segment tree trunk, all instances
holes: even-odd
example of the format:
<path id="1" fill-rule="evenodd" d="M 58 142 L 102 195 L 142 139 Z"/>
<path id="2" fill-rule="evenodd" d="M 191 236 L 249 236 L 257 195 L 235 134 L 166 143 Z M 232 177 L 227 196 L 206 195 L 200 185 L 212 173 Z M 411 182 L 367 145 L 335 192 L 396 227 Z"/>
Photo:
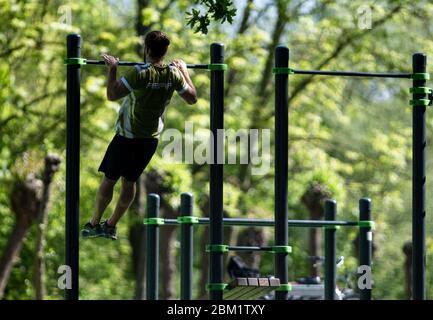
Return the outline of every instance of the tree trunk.
<path id="1" fill-rule="evenodd" d="M 3 297 L 7 282 L 8 282 L 11 271 L 16 258 L 18 257 L 21 251 L 24 239 L 31 226 L 32 225 L 16 224 L 14 227 L 0 261 L 0 299 L 4 298 Z"/>
<path id="2" fill-rule="evenodd" d="M 411 299 L 412 295 L 412 241 L 408 241 L 404 243 L 402 250 L 405 256 L 404 268 L 405 274 L 405 289 L 406 299 Z"/>
<path id="3" fill-rule="evenodd" d="M 237 34 L 239 36 L 245 33 L 250 25 L 249 23 L 251 11 L 253 8 L 253 0 L 248 0 L 246 4 L 242 15 L 242 19 L 238 29 Z M 225 87 L 225 96 L 229 96 L 230 90 L 233 86 L 231 85 L 236 82 L 236 70 L 233 69 L 229 69 L 227 75 L 227 84 Z"/>
<path id="4" fill-rule="evenodd" d="M 130 209 L 130 215 L 129 240 L 132 251 L 132 263 L 135 280 L 135 286 L 134 299 L 139 300 L 144 300 L 146 288 L 145 280 L 146 264 L 146 226 L 142 223 L 145 213 L 143 202 L 144 188 L 143 177 L 140 177 L 136 183 L 136 195 Z"/>
<path id="5" fill-rule="evenodd" d="M 309 212 L 309 220 L 318 220 L 322 219 L 324 214 L 323 203 L 324 200 L 330 197 L 330 193 L 326 186 L 319 183 L 313 182 L 306 191 L 303 195 L 301 200 L 307 208 Z M 317 257 L 321 256 L 322 243 L 322 239 L 320 230 L 316 228 L 310 228 L 309 233 L 309 253 L 310 257 Z M 310 263 L 310 276 L 316 277 L 320 276 L 320 272 L 321 268 L 319 264 L 315 263 Z"/>
<path id="6" fill-rule="evenodd" d="M 43 300 L 45 296 L 46 292 L 44 282 L 45 284 L 45 263 L 44 259 L 45 239 L 47 223 L 48 219 L 48 215 L 46 210 L 44 210 L 42 217 L 39 218 L 37 223 L 36 240 L 36 256 L 34 268 L 34 277 L 35 299 L 38 300 Z"/>
<path id="7" fill-rule="evenodd" d="M 135 27 L 136 35 L 138 36 L 142 36 L 146 34 L 150 29 L 150 26 L 146 25 L 143 24 L 143 10 L 150 6 L 150 0 L 137 0 L 137 11 Z M 136 49 L 136 53 L 141 57 L 145 56 L 144 55 L 143 47 L 141 44 L 137 44 Z"/>
<path id="8" fill-rule="evenodd" d="M 41 200 L 42 181 L 29 177 L 25 182 L 17 181 L 15 184 L 10 196 L 12 211 L 14 212 L 16 220 L 12 233 L 9 238 L 3 254 L 0 260 L 0 299 L 3 298 L 6 286 L 15 260 L 19 255 L 21 251 L 24 239 L 31 226 L 38 216 Z"/>
<path id="9" fill-rule="evenodd" d="M 238 239 L 238 245 L 243 246 L 263 246 L 266 242 L 264 235 L 263 228 L 252 227 L 248 227 L 239 232 Z M 251 252 L 243 252 L 238 254 L 250 268 L 259 269 L 262 252 L 253 251 Z"/>
<path id="10" fill-rule="evenodd" d="M 34 276 L 35 296 L 36 300 L 43 300 L 46 294 L 45 285 L 45 258 L 44 260 L 45 245 L 46 231 L 48 219 L 48 205 L 50 197 L 51 184 L 54 174 L 58 171 L 61 161 L 59 156 L 55 155 L 49 155 L 45 157 L 45 168 L 43 174 L 43 189 L 41 203 L 37 220 L 36 243 L 36 247 L 35 249 L 36 255 L 34 267 Z"/>
<path id="11" fill-rule="evenodd" d="M 134 299 L 139 300 L 144 300 L 146 297 L 146 280 L 145 276 L 146 272 L 146 226 L 138 222 L 133 224 L 130 228 L 129 233 L 129 239 L 132 250 L 132 260 L 133 268 L 135 279 L 135 288 Z"/>
<path id="12" fill-rule="evenodd" d="M 308 252 L 310 257 L 317 257 L 321 256 L 321 248 L 322 244 L 321 237 L 321 233 L 319 229 L 315 228 L 310 228 L 309 233 L 309 244 L 308 248 L 309 248 Z M 309 275 L 313 277 L 317 277 L 320 276 L 320 265 L 314 262 L 310 264 L 310 270 Z M 311 214 L 309 219 L 314 220 L 313 216 Z"/>
<path id="13" fill-rule="evenodd" d="M 259 84 L 257 90 L 257 96 L 258 98 L 255 104 L 254 110 L 251 112 L 252 116 L 249 129 L 260 128 L 264 126 L 260 123 L 264 120 L 268 119 L 268 117 L 263 117 L 263 105 L 266 105 L 269 98 L 268 88 L 272 75 L 272 68 L 274 61 L 274 49 L 279 43 L 285 27 L 288 22 L 287 11 L 288 11 L 289 2 L 277 0 L 278 17 L 272 32 L 272 39 L 267 48 L 268 54 Z M 239 179 L 241 188 L 244 192 L 248 191 L 253 183 L 251 176 L 248 173 L 251 165 L 250 150 L 249 151 L 250 146 L 248 144 L 248 164 L 244 165 L 240 165 Z"/>

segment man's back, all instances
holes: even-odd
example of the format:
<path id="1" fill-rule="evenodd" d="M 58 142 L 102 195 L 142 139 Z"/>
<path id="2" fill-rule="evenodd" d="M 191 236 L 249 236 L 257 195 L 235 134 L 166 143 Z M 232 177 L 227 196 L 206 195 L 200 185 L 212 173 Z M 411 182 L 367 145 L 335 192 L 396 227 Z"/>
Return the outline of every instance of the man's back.
<path id="1" fill-rule="evenodd" d="M 197 97 L 195 87 L 190 78 L 184 60 L 172 60 L 172 66 L 168 66 L 162 63 L 170 42 L 167 35 L 160 31 L 150 31 L 145 38 L 145 66 L 137 65 L 129 69 L 122 78 L 117 79 L 117 69 L 119 58 L 106 54 L 102 55 L 108 68 L 107 79 L 107 99 L 113 102 L 124 97 L 116 126 L 116 133 L 108 147 L 98 171 L 103 172 L 104 176 L 97 193 L 95 209 L 92 219 L 84 225 L 82 236 L 86 238 L 103 237 L 117 239 L 116 225 L 134 199 L 136 182 L 152 158 L 157 148 L 159 135 L 163 128 L 163 119 L 166 107 L 169 103 L 174 91 L 177 90 L 182 98 L 189 104 L 197 103 Z M 101 219 L 104 213 L 112 199 L 114 186 L 122 176 L 122 185 L 120 194 L 113 213 L 109 219 L 101 223 Z"/>
<path id="2" fill-rule="evenodd" d="M 120 79 L 130 92 L 123 100 L 117 121 L 116 128 L 116 133 L 129 138 L 141 138 L 158 137 L 162 130 L 165 110 L 169 103 L 175 90 L 181 94 L 188 88 L 184 78 L 180 72 L 175 66 L 169 65 L 159 65 L 147 63 L 144 65 L 137 65 L 128 70 L 124 77 Z"/>

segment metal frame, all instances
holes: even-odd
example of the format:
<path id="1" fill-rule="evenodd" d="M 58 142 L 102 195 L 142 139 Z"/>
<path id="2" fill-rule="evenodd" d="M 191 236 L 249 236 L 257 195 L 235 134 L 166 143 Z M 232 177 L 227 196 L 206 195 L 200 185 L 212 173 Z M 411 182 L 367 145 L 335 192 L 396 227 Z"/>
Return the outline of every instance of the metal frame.
<path id="1" fill-rule="evenodd" d="M 360 265 L 366 265 L 371 268 L 372 239 L 371 202 L 369 198 L 361 198 L 360 203 L 360 221 L 336 221 L 336 200 L 327 200 L 325 204 L 325 220 L 288 220 L 287 227 L 325 228 L 325 282 L 324 287 L 325 299 L 334 300 L 336 288 L 336 232 L 339 227 L 359 227 L 360 238 L 359 255 Z M 181 228 L 180 250 L 181 264 L 181 280 L 180 284 L 181 300 L 192 300 L 193 245 L 193 232 L 194 224 L 201 225 L 212 225 L 210 219 L 193 217 L 193 195 L 189 193 L 182 193 L 181 198 L 180 216 L 186 216 L 190 218 L 188 222 L 180 221 L 176 219 L 168 219 L 160 218 L 157 223 L 147 223 L 149 230 L 156 230 L 165 225 L 175 225 Z M 147 278 L 146 277 L 148 292 L 147 299 L 154 300 L 158 295 L 156 282 L 158 278 L 158 264 L 154 261 L 158 259 L 156 254 L 159 250 L 159 245 L 157 232 L 153 231 L 147 233 L 148 241 L 148 251 Z M 291 251 L 289 246 L 284 245 L 266 246 L 232 246 L 221 244 L 207 245 L 209 254 L 218 253 L 222 255 L 230 251 L 241 252 L 250 252 L 255 251 L 286 255 Z M 250 226 L 275 227 L 275 221 L 266 219 L 229 218 L 223 218 L 223 226 Z M 148 205 L 148 212 L 146 221 L 158 217 L 158 205 Z M 208 287 L 208 291 L 215 291 L 223 293 L 225 287 L 225 283 L 211 283 Z M 360 299 L 365 300 L 371 299 L 371 290 L 366 289 L 360 291 Z M 289 292 L 288 282 L 281 282 L 281 287 L 278 291 Z M 159 197 L 151 193 L 148 197 L 148 203 L 155 203 L 156 198 L 159 202 Z"/>
<path id="2" fill-rule="evenodd" d="M 65 289 L 65 300 L 79 300 L 79 206 L 80 130 L 80 69 L 82 65 L 105 65 L 104 61 L 98 60 L 89 60 L 81 58 L 81 36 L 77 34 L 68 34 L 66 39 L 67 51 L 66 67 L 67 71 L 67 91 L 66 104 L 67 108 L 66 141 L 66 202 L 65 225 L 65 262 L 71 271 L 71 289 Z M 223 128 L 223 106 L 224 72 L 226 68 L 224 64 L 224 50 L 222 44 L 211 44 L 211 64 L 188 64 L 187 68 L 211 70 L 211 106 L 212 130 L 216 132 L 219 128 Z M 212 216 L 215 225 L 211 234 L 211 242 L 216 244 L 222 242 L 222 234 L 218 227 L 218 221 L 222 219 L 222 164 L 211 165 L 211 174 L 212 178 L 211 189 L 219 196 L 210 198 L 215 207 Z M 219 262 L 221 267 L 213 269 L 211 273 L 216 281 L 222 280 L 222 254 L 213 253 L 211 258 L 214 263 Z M 131 66 L 145 63 L 139 62 L 120 61 L 119 66 Z M 148 227 L 153 230 L 158 234 L 158 224 Z M 216 152 L 221 140 L 217 138 L 214 150 Z M 149 298 L 157 298 L 157 294 Z M 186 298 L 188 293 L 184 292 Z M 152 286 L 149 292 L 153 291 Z"/>
<path id="3" fill-rule="evenodd" d="M 358 226 L 360 222 L 335 221 L 336 208 L 333 202 L 327 202 L 327 221 L 288 220 L 288 92 L 288 74 L 331 75 L 337 76 L 402 78 L 413 79 L 413 87 L 425 87 L 427 77 L 414 77 L 419 74 L 424 75 L 426 71 L 426 55 L 419 53 L 413 54 L 413 74 L 405 73 L 379 73 L 311 70 L 289 70 L 289 48 L 279 45 L 275 50 L 275 69 L 288 72 L 275 72 L 275 219 L 223 219 L 223 158 L 224 142 L 220 130 L 224 128 L 224 69 L 224 46 L 220 43 L 212 43 L 210 51 L 211 65 L 187 65 L 191 68 L 208 69 L 211 73 L 210 116 L 211 120 L 211 129 L 214 139 L 211 143 L 210 188 L 210 219 L 198 218 L 197 224 L 210 224 L 210 246 L 223 246 L 223 226 L 228 225 L 275 226 L 275 246 L 288 247 L 288 226 L 307 227 L 325 227 L 326 249 L 328 256 L 326 271 L 330 278 L 325 283 L 327 298 L 331 299 L 331 287 L 335 287 L 335 271 L 333 267 L 335 259 L 335 231 L 328 226 Z M 79 250 L 79 154 L 80 132 L 80 63 L 67 64 L 67 127 L 66 150 L 66 212 L 65 223 L 66 245 L 65 263 L 71 268 L 72 288 L 65 290 L 65 299 L 78 300 Z M 414 104 L 413 109 L 413 288 L 413 299 L 425 299 L 425 160 L 426 134 L 425 119 L 426 105 Z M 182 281 L 182 299 L 191 299 L 192 261 L 192 247 L 193 223 L 182 223 Z M 148 263 L 148 299 L 158 299 L 158 236 L 159 224 L 150 224 L 148 236 L 151 241 L 148 248 L 152 257 Z M 210 299 L 220 301 L 223 297 L 223 252 L 212 250 L 210 254 Z M 288 252 L 278 251 L 275 254 L 275 274 L 283 284 L 288 283 Z M 371 242 L 368 233 L 371 229 L 361 227 L 360 240 L 360 263 L 371 265 Z M 77 34 L 68 34 L 67 39 L 67 58 L 80 59 L 81 37 Z M 150 195 L 148 206 L 149 218 L 158 218 L 159 198 L 155 195 Z M 360 199 L 360 218 L 370 220 L 371 215 L 370 203 L 368 199 Z M 192 196 L 182 195 L 182 215 L 190 216 L 192 212 Z M 427 93 L 413 91 L 413 102 L 430 99 Z M 267 247 L 258 247 L 250 248 L 231 246 L 231 250 L 246 250 L 269 251 Z M 276 291 L 276 298 L 280 300 L 288 299 L 288 290 L 284 289 Z M 366 300 L 371 298 L 371 291 L 361 291 L 361 297 Z M 103 65 L 104 61 L 86 60 L 86 64 Z M 162 219 L 165 224 L 178 224 L 178 220 Z M 123 61 L 120 65 L 129 66 L 138 63 Z M 209 68 L 213 65 L 219 68 Z"/>
<path id="4" fill-rule="evenodd" d="M 413 136 L 413 146 L 412 152 L 413 156 L 412 193 L 412 240 L 413 244 L 412 267 L 412 273 L 413 277 L 412 286 L 412 295 L 414 300 L 425 300 L 426 296 L 425 279 L 426 258 L 425 237 L 425 217 L 426 213 L 425 196 L 425 192 L 426 176 L 425 172 L 426 160 L 425 150 L 426 146 L 426 124 L 425 119 L 426 107 L 431 104 L 431 97 L 428 92 L 417 92 L 413 90 L 413 100 L 411 101 L 413 122 L 412 126 Z M 413 88 L 426 87 L 426 80 L 430 79 L 426 72 L 427 58 L 425 54 L 421 53 L 415 53 L 412 57 L 412 73 L 381 73 L 342 71 L 300 70 L 290 69 L 288 65 L 277 64 L 274 71 L 276 82 L 282 80 L 281 76 L 285 74 L 323 75 L 338 76 L 365 77 L 394 78 L 413 79 Z M 277 55 L 285 56 L 288 47 L 277 47 L 275 53 L 277 62 Z M 277 145 L 278 140 L 276 138 L 276 151 L 281 148 L 285 149 L 287 145 L 286 141 Z M 284 99 L 288 102 L 288 95 L 284 95 Z"/>

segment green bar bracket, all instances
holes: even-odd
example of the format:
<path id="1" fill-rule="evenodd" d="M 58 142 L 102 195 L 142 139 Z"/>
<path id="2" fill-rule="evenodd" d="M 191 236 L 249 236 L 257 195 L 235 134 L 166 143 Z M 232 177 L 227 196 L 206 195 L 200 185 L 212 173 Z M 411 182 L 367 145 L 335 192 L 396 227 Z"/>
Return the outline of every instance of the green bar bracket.
<path id="1" fill-rule="evenodd" d="M 410 105 L 415 106 L 429 106 L 431 104 L 431 100 L 429 99 L 417 99 L 413 100 L 410 100 Z"/>
<path id="2" fill-rule="evenodd" d="M 143 222 L 143 224 L 148 225 L 163 225 L 164 223 L 164 219 L 162 218 L 145 218 Z"/>
<path id="3" fill-rule="evenodd" d="M 368 228 L 375 229 L 375 225 L 374 221 L 365 220 L 361 220 L 359 221 L 358 222 L 358 227 L 361 228 Z"/>
<path id="4" fill-rule="evenodd" d="M 292 247 L 290 246 L 272 246 L 272 251 L 270 252 L 275 253 L 291 253 L 292 251 Z"/>
<path id="5" fill-rule="evenodd" d="M 83 58 L 67 58 L 64 60 L 64 64 L 67 65 L 85 65 L 87 63 L 87 59 Z"/>
<path id="6" fill-rule="evenodd" d="M 284 67 L 276 67 L 272 68 L 272 73 L 275 74 L 293 74 L 295 73 L 293 69 Z"/>
<path id="7" fill-rule="evenodd" d="M 280 284 L 280 286 L 274 290 L 277 291 L 282 291 L 287 292 L 292 291 L 292 285 L 290 284 Z"/>
<path id="8" fill-rule="evenodd" d="M 218 71 L 223 70 L 221 71 L 226 71 L 228 68 L 227 64 L 221 64 L 216 63 L 212 64 L 208 64 L 207 66 L 207 70 L 212 71 Z"/>
<path id="9" fill-rule="evenodd" d="M 229 251 L 229 246 L 227 245 L 207 245 L 206 248 L 206 252 L 217 252 L 224 253 Z"/>
<path id="10" fill-rule="evenodd" d="M 206 290 L 209 291 L 221 291 L 225 290 L 228 285 L 229 284 L 223 283 L 208 283 L 206 286 Z"/>
<path id="11" fill-rule="evenodd" d="M 433 92 L 432 88 L 426 87 L 414 87 L 410 88 L 410 93 L 415 94 L 427 94 L 429 98 L 425 99 L 422 99 L 410 100 L 410 105 L 417 106 L 431 106 L 433 102 Z"/>
<path id="12" fill-rule="evenodd" d="M 199 223 L 199 218 L 194 216 L 181 216 L 177 217 L 177 222 L 180 224 L 195 224 Z"/>
<path id="13" fill-rule="evenodd" d="M 326 230 L 339 230 L 340 228 L 340 226 L 339 226 L 326 225 L 322 227 Z"/>
<path id="14" fill-rule="evenodd" d="M 426 87 L 411 87 L 413 88 L 409 88 L 410 93 L 417 94 L 428 94 L 432 93 L 432 88 Z"/>
<path id="15" fill-rule="evenodd" d="M 415 80 L 429 80 L 430 78 L 429 73 L 415 73 L 413 74 L 412 75 L 412 79 Z"/>

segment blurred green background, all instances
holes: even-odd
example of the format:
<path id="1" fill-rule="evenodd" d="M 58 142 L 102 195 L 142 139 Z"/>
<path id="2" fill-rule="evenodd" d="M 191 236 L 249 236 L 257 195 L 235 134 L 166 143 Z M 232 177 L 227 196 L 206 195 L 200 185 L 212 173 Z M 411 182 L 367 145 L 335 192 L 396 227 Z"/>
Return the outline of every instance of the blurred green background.
<path id="1" fill-rule="evenodd" d="M 277 44 L 290 46 L 290 67 L 304 69 L 411 72 L 413 52 L 423 52 L 429 55 L 433 48 L 432 35 L 433 4 L 429 1 L 287 0 L 235 0 L 236 15 L 232 24 L 211 21 L 207 35 L 187 26 L 188 13 L 193 8 L 207 10 L 204 6 L 188 0 L 60 1 L 28 1 L 0 0 L 0 188 L 0 254 L 6 255 L 18 227 L 27 227 L 22 249 L 15 259 L 2 299 L 62 299 L 63 293 L 57 286 L 57 268 L 64 263 L 65 136 L 65 40 L 68 33 L 80 33 L 82 37 L 82 57 L 99 58 L 101 52 L 110 52 L 123 60 L 142 61 L 142 42 L 140 36 L 151 29 L 163 30 L 169 35 L 171 42 L 167 59 L 182 58 L 188 63 L 208 63 L 210 42 L 224 42 L 226 49 L 226 62 L 229 66 L 225 87 L 225 127 L 235 129 L 247 128 L 271 129 L 271 151 L 273 156 L 273 133 L 274 125 L 273 50 Z M 309 219 L 314 201 L 322 203 L 324 198 L 332 197 L 338 200 L 338 219 L 357 220 L 358 198 L 369 196 L 373 203 L 373 217 L 376 222 L 373 299 L 406 299 L 403 244 L 411 239 L 411 135 L 410 80 L 290 76 L 289 91 L 289 204 L 290 219 Z M 164 200 L 163 214 L 168 217 L 176 216 L 180 193 L 188 190 L 195 194 L 195 216 L 208 215 L 208 165 L 167 164 L 161 157 L 162 141 L 157 154 L 140 180 L 139 194 L 132 208 L 119 224 L 120 239 L 116 242 L 103 239 L 80 240 L 80 299 L 143 299 L 142 255 L 144 230 L 140 222 L 144 214 L 146 192 L 156 187 Z M 80 218 L 83 223 L 90 219 L 101 174 L 97 170 L 112 135 L 119 103 L 107 101 L 105 94 L 105 67 L 87 66 L 82 68 L 81 97 L 81 139 Z M 272 160 L 270 172 L 256 177 L 248 165 L 232 164 L 224 166 L 225 214 L 230 217 L 273 218 L 274 177 Z M 209 76 L 207 72 L 189 70 L 199 93 L 199 102 L 191 107 L 175 96 L 167 111 L 166 128 L 184 129 L 184 121 L 193 121 L 195 129 L 209 128 Z M 46 224 L 38 219 L 23 220 L 33 203 L 19 190 L 27 182 L 43 181 L 44 158 L 51 153 L 58 154 L 62 162 L 51 184 Z M 177 229 L 167 228 L 162 235 L 161 262 L 161 299 L 173 299 L 179 296 L 179 243 Z M 290 256 L 290 280 L 309 275 L 309 230 L 291 228 L 289 236 L 294 252 Z M 194 267 L 195 298 L 206 297 L 207 257 L 204 248 L 209 234 L 204 227 L 196 232 Z M 356 272 L 357 260 L 353 243 L 357 235 L 357 229 L 340 229 L 338 233 L 338 254 L 347 257 L 339 275 Z M 226 228 L 227 243 L 236 244 L 252 241 L 269 244 L 273 241 L 273 229 Z M 427 295 L 433 297 L 433 271 L 430 267 L 433 251 L 431 213 L 433 209 L 431 179 L 427 179 Z M 273 274 L 273 257 L 265 252 L 261 257 L 246 254 L 242 257 L 265 274 Z M 431 139 L 427 139 L 427 177 L 432 170 Z M 37 289 L 35 282 L 41 274 L 37 261 L 45 266 L 42 288 Z M 427 111 L 427 136 L 432 137 L 433 120 Z M 364 29 L 365 10 L 371 10 L 371 26 Z"/>

